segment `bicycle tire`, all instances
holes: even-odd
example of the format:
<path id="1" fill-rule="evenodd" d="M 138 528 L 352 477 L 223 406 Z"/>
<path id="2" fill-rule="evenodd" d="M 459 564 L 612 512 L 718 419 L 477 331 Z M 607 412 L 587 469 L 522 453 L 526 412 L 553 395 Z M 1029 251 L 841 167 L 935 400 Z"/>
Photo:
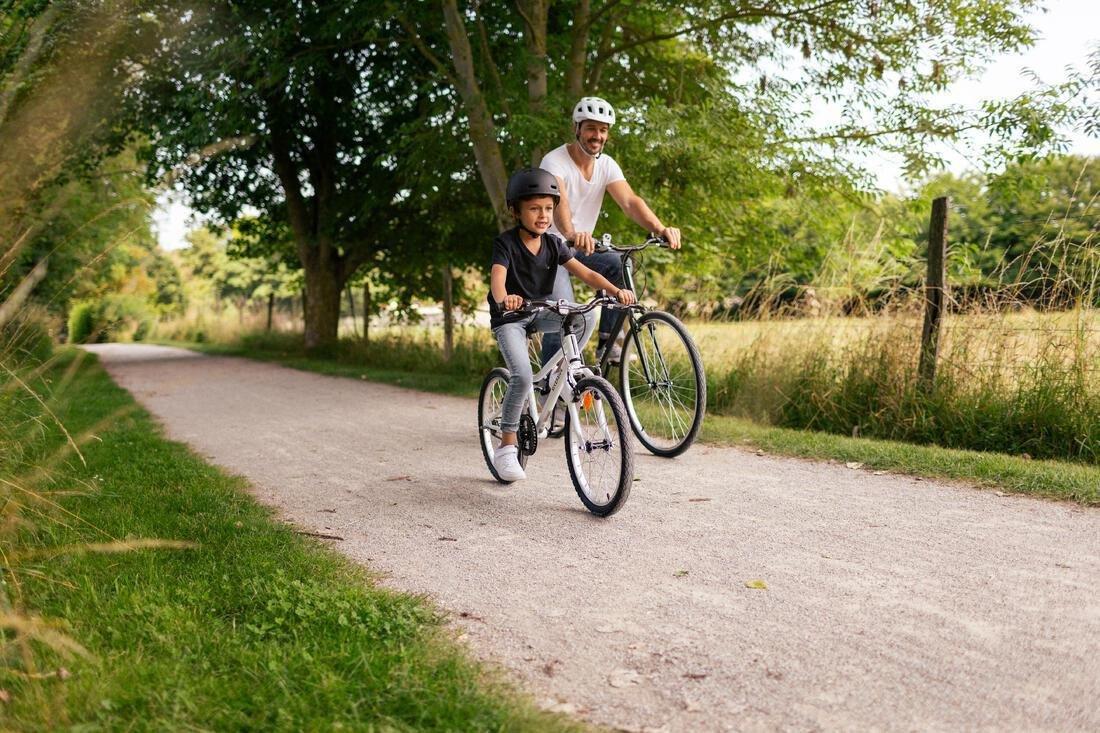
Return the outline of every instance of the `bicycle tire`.
<path id="1" fill-rule="evenodd" d="M 619 366 L 621 393 L 634 435 L 649 452 L 660 457 L 675 457 L 686 451 L 696 439 L 704 418 L 706 402 L 706 381 L 701 357 L 687 329 L 675 316 L 663 311 L 648 311 L 635 321 L 625 337 Z"/>
<path id="2" fill-rule="evenodd" d="M 601 377 L 588 377 L 578 382 L 576 392 L 578 399 L 575 405 L 579 424 L 574 426 L 572 412 L 567 412 L 564 436 L 566 457 L 570 475 L 579 498 L 588 510 L 598 516 L 607 517 L 620 510 L 628 498 L 633 480 L 633 446 L 625 409 L 618 394 L 610 383 Z"/>
<path id="3" fill-rule="evenodd" d="M 498 482 L 506 484 L 512 483 L 501 478 L 493 464 L 493 453 L 500 443 L 500 420 L 503 401 L 510 377 L 510 372 L 501 366 L 493 369 L 486 375 L 479 393 L 478 406 L 478 419 L 479 441 L 486 464 L 491 474 Z M 520 450 L 518 457 L 520 465 L 525 468 L 528 456 Z"/>

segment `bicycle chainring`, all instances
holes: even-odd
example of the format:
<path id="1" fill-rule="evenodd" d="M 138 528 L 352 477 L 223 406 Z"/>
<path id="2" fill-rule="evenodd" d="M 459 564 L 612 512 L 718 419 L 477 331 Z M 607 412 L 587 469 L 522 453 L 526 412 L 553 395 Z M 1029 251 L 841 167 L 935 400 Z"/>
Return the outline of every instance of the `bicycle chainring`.
<path id="1" fill-rule="evenodd" d="M 532 455 L 536 452 L 538 445 L 538 437 L 534 421 L 529 414 L 523 414 L 520 418 L 517 437 L 520 452 L 528 456 Z"/>

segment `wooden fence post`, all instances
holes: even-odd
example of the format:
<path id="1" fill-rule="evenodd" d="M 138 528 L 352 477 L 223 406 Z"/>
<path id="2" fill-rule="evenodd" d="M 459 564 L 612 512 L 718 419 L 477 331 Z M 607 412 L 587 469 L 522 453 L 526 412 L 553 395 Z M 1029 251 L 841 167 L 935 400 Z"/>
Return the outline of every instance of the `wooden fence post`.
<path id="1" fill-rule="evenodd" d="M 371 306 L 371 298 L 370 285 L 368 280 L 364 279 L 363 288 L 363 316 L 364 320 L 363 327 L 363 344 L 369 344 L 369 321 Z"/>
<path id="2" fill-rule="evenodd" d="M 448 262 L 443 269 L 443 305 L 444 327 L 444 361 L 450 362 L 453 354 L 454 319 L 453 314 L 453 272 Z"/>
<path id="3" fill-rule="evenodd" d="M 948 197 L 939 197 L 932 202 L 927 262 L 928 270 L 925 286 L 925 314 L 922 333 L 918 374 L 921 382 L 928 390 L 934 385 L 943 312 L 946 299 L 946 270 Z"/>
<path id="4" fill-rule="evenodd" d="M 353 290 L 350 284 L 348 284 L 345 289 L 349 307 L 353 337 L 358 337 L 358 331 L 356 321 L 356 310 Z"/>

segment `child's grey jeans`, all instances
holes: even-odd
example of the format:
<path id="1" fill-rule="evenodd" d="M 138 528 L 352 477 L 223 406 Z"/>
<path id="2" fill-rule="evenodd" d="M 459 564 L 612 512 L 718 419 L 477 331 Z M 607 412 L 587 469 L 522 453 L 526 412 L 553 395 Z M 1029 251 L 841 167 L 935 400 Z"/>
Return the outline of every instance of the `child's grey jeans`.
<path id="1" fill-rule="evenodd" d="M 493 330 L 510 375 L 509 385 L 502 406 L 501 431 L 508 433 L 517 431 L 523 404 L 531 389 L 533 377 L 526 331 L 528 324 L 533 323 L 538 331 L 544 333 L 560 333 L 563 317 L 551 310 L 543 310 L 516 321 L 503 324 Z M 583 334 L 579 334 L 580 328 L 575 326 L 573 333 L 578 334 L 578 345 L 582 349 L 589 339 L 596 325 L 596 316 L 594 312 L 584 314 Z"/>

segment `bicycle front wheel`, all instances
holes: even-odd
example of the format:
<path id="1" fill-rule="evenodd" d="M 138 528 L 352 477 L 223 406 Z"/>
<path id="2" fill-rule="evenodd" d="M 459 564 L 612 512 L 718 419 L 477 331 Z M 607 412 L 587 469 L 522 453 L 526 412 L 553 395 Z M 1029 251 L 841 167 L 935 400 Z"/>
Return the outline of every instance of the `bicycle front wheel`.
<path id="1" fill-rule="evenodd" d="M 674 457 L 686 451 L 696 439 L 704 417 L 706 398 L 706 384 L 702 361 L 697 348 L 683 324 L 668 312 L 650 311 L 640 317 L 625 338 L 620 363 L 621 392 L 634 434 L 648 451 L 661 457 Z"/>
<path id="2" fill-rule="evenodd" d="M 478 407 L 479 441 L 489 471 L 496 480 L 502 483 L 512 483 L 501 478 L 493 463 L 494 450 L 501 444 L 501 424 L 502 408 L 510 377 L 510 373 L 506 368 L 498 367 L 491 370 L 484 380 L 480 392 Z M 521 450 L 517 458 L 522 468 L 526 466 L 528 456 Z"/>
<path id="3" fill-rule="evenodd" d="M 619 396 L 608 381 L 599 377 L 590 377 L 580 381 L 577 386 L 578 400 L 568 408 L 564 433 L 568 468 L 577 494 L 587 509 L 596 515 L 606 517 L 621 509 L 629 494 L 633 479 L 633 448 L 625 410 Z"/>

